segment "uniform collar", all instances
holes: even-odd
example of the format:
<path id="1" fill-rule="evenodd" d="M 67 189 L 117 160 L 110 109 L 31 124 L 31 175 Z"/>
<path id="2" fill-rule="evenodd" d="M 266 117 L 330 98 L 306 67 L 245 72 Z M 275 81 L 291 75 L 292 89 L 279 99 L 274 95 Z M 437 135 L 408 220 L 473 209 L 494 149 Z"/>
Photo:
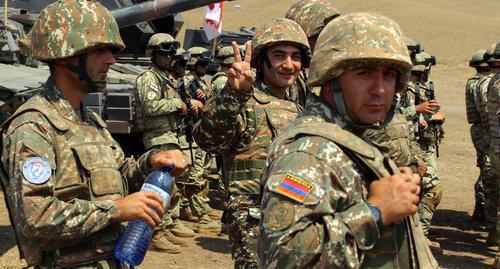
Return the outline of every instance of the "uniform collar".
<path id="1" fill-rule="evenodd" d="M 168 71 L 164 71 L 158 68 L 156 65 L 152 64 L 151 67 L 151 71 L 157 75 L 162 81 L 165 80 L 169 81 L 170 83 L 174 85 L 175 80 L 172 75 L 169 74 Z"/>
<path id="2" fill-rule="evenodd" d="M 89 123 L 90 119 L 88 114 L 85 109 L 84 103 L 80 103 L 80 107 L 81 119 L 79 115 L 71 105 L 69 101 L 65 98 L 63 94 L 56 86 L 52 78 L 50 76 L 44 85 L 44 93 L 47 98 L 54 107 L 57 112 L 63 117 L 71 121 L 76 122 L 85 122 Z"/>

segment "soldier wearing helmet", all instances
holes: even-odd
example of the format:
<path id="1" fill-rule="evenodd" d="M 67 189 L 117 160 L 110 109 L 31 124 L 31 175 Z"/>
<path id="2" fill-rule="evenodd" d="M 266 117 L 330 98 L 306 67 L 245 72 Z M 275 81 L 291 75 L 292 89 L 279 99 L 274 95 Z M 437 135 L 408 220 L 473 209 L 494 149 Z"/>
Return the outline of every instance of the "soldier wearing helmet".
<path id="1" fill-rule="evenodd" d="M 296 102 L 297 96 L 290 90 L 294 84 L 299 72 L 308 66 L 311 55 L 306 35 L 297 23 L 282 17 L 265 23 L 259 27 L 251 43 L 247 43 L 243 60 L 236 42 L 232 43 L 235 61 L 228 72 L 227 82 L 222 90 L 206 103 L 204 115 L 194 131 L 195 138 L 199 146 L 215 155 L 222 154 L 224 160 L 225 178 L 228 182 L 228 205 L 226 212 L 229 237 L 232 245 L 232 256 L 235 262 L 235 268 L 258 268 L 257 247 L 258 225 L 260 216 L 259 189 L 260 170 L 264 167 L 269 145 L 297 114 L 301 108 Z M 252 68 L 256 70 L 255 78 Z"/>
<path id="2" fill-rule="evenodd" d="M 481 124 L 480 111 L 477 107 L 481 104 L 476 104 L 477 91 L 478 89 L 477 85 L 480 78 L 488 73 L 489 73 L 489 67 L 484 58 L 486 51 L 487 50 L 483 49 L 475 52 L 469 62 L 469 66 L 475 69 L 476 73 L 474 76 L 468 79 L 465 90 L 466 112 L 468 123 L 471 124 L 470 131 L 471 139 L 475 148 L 477 160 L 476 165 L 480 170 L 480 174 L 474 186 L 475 192 L 475 207 L 473 212 L 472 219 L 474 221 L 485 222 L 485 211 L 484 213 L 485 200 L 483 180 L 484 175 L 488 174 L 487 170 L 490 166 L 485 162 L 489 141 L 483 141 L 488 135 L 483 133 L 488 131 L 487 127 L 482 129 Z"/>
<path id="3" fill-rule="evenodd" d="M 220 49 L 217 53 L 215 58 L 218 63 L 220 67 L 220 71 L 215 74 L 214 75 L 211 80 L 211 86 L 215 94 L 221 91 L 224 86 L 227 82 L 227 72 L 231 67 L 235 60 L 234 53 L 232 46 L 225 46 Z M 244 57 L 245 53 L 245 46 L 240 44 L 239 48 L 241 57 Z"/>
<path id="4" fill-rule="evenodd" d="M 436 62 L 435 57 L 430 55 L 421 49 L 420 44 L 415 41 L 410 40 L 407 46 L 409 49 L 413 65 L 408 86 L 402 94 L 400 103 L 403 108 L 403 113 L 409 122 L 413 123 L 414 139 L 418 144 L 423 154 L 423 159 L 428 167 L 425 174 L 422 178 L 422 198 L 419 204 L 419 213 L 422 226 L 425 235 L 428 235 L 431 223 L 434 213 L 442 198 L 443 190 L 438 177 L 437 157 L 439 157 L 438 146 L 442 139 L 444 134 L 442 127 L 446 117 L 444 113 L 440 111 L 439 101 L 435 100 L 434 91 L 434 85 L 432 81 L 428 81 L 428 77 L 432 67 Z M 441 252 L 440 245 L 437 241 L 428 240 L 429 245 L 437 252 Z"/>
<path id="5" fill-rule="evenodd" d="M 293 5 L 287 12 L 285 17 L 294 21 L 302 27 L 307 37 L 312 52 L 314 52 L 314 48 L 318 37 L 321 31 L 326 25 L 330 21 L 341 15 L 340 12 L 334 7 L 332 1 L 326 0 L 301 0 Z"/>
<path id="6" fill-rule="evenodd" d="M 186 72 L 187 62 L 191 60 L 191 54 L 182 48 L 177 49 L 177 50 L 171 65 L 170 64 L 169 70 L 171 73 L 172 77 L 176 80 L 177 80 L 184 76 Z"/>
<path id="7" fill-rule="evenodd" d="M 203 105 L 198 100 L 182 100 L 177 90 L 177 81 L 169 72 L 176 53 L 179 48 L 179 43 L 171 35 L 164 33 L 153 34 L 147 44 L 146 54 L 152 58 L 150 68 L 141 73 L 136 79 L 135 84 L 144 113 L 145 129 L 143 133 L 143 142 L 147 150 L 161 150 L 182 149 L 186 145 L 185 136 L 181 133 L 179 124 L 182 116 L 188 113 L 195 116 Z M 155 231 L 150 247 L 153 250 L 165 252 L 173 254 L 180 253 L 181 249 L 179 245 L 186 244 L 181 237 L 194 237 L 194 232 L 182 224 L 178 219 L 181 193 L 176 188 L 173 195 L 180 198 L 173 199 L 165 213 L 162 221 Z M 175 180 L 179 183 L 179 178 L 184 178 L 194 174 L 191 167 Z M 190 161 L 190 156 L 183 151 L 185 158 Z"/>
<path id="8" fill-rule="evenodd" d="M 498 198 L 498 167 L 499 163 L 498 158 L 498 113 L 498 80 L 500 69 L 500 44 L 498 42 L 491 45 L 487 50 L 483 58 L 487 63 L 490 69 L 490 73 L 481 77 L 477 84 L 478 89 L 476 99 L 481 120 L 480 124 L 483 129 L 484 138 L 487 143 L 489 140 L 485 161 L 485 171 L 483 181 L 485 200 L 485 213 L 486 221 L 485 226 L 488 231 L 488 236 L 486 242 L 487 246 L 497 246 L 499 239 L 499 233 L 496 226 L 497 220 L 497 212 L 498 208 L 497 204 Z"/>
<path id="9" fill-rule="evenodd" d="M 488 119 L 490 134 L 490 150 L 489 154 L 494 171 L 496 175 L 496 179 L 492 185 L 492 192 L 496 189 L 497 191 L 496 196 L 492 194 L 491 204 L 498 204 L 498 200 L 500 195 L 498 178 L 500 177 L 500 99 L 500 42 L 498 42 L 490 48 L 489 53 L 492 56 L 487 59 L 489 67 L 495 74 L 489 83 L 487 94 L 487 101 Z M 500 219 L 497 217 L 496 222 L 496 230 L 490 229 L 487 242 L 492 245 L 495 244 L 500 246 L 499 238 L 500 232 Z M 494 265 L 498 267 L 499 263 L 499 253 L 497 249 L 496 259 Z M 498 206 L 496 208 L 497 212 L 497 216 L 500 214 L 500 210 Z M 485 194 L 486 192 L 486 185 L 485 187 Z"/>
<path id="10" fill-rule="evenodd" d="M 411 62 L 399 26 L 391 20 L 380 15 L 365 13 L 345 14 L 330 22 L 319 35 L 315 52 L 311 61 L 309 85 L 322 87 L 320 96 L 310 95 L 304 110 L 272 144 L 261 179 L 263 191 L 259 243 L 260 268 L 398 268 L 438 268 L 437 263 L 432 255 L 418 224 L 417 209 L 420 178 L 407 167 L 397 168 L 393 161 L 384 156 L 363 134 L 366 129 L 385 126 L 392 117 L 397 93 L 405 89 L 411 71 Z"/>
<path id="11" fill-rule="evenodd" d="M 181 151 L 148 151 L 136 161 L 131 158 L 126 159 L 122 150 L 106 129 L 106 125 L 101 118 L 83 105 L 82 101 L 88 92 L 102 90 L 109 66 L 115 63 L 113 51 L 125 48 L 116 22 L 107 9 L 97 2 L 60 0 L 51 4 L 41 11 L 28 38 L 21 43 L 24 55 L 47 63 L 50 68 L 50 75 L 41 92 L 24 103 L 2 127 L 2 144 L 0 178 L 6 197 L 21 256 L 29 267 L 42 268 L 123 268 L 112 251 L 119 237 L 121 222 L 142 219 L 153 227 L 160 222 L 161 216 L 149 208 L 163 213 L 164 206 L 162 198 L 158 194 L 140 192 L 128 195 L 128 187 L 140 186 L 149 170 L 173 164 L 178 168 L 173 172 L 176 176 L 185 166 Z"/>

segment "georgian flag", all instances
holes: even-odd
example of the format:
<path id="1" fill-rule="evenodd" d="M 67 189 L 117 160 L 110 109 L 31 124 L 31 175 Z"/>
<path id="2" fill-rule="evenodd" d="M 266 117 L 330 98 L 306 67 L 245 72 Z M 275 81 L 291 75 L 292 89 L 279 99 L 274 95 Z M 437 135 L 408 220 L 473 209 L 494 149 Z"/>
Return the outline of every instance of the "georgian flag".
<path id="1" fill-rule="evenodd" d="M 208 40 L 211 40 L 215 38 L 221 34 L 222 30 L 222 17 L 223 3 L 221 2 L 219 3 L 213 4 L 206 6 L 206 10 L 204 19 L 203 23 L 203 27 Z"/>

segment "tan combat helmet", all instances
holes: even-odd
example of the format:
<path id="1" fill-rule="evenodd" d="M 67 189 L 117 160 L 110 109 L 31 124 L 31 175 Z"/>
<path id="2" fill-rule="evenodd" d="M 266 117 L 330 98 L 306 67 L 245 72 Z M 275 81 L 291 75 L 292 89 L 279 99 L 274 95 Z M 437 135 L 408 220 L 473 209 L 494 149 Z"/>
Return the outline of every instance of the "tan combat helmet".
<path id="1" fill-rule="evenodd" d="M 426 72 L 430 71 L 431 67 L 432 66 L 436 64 L 436 59 L 435 57 L 428 54 L 427 52 L 422 51 L 418 53 L 414 55 L 415 56 L 411 58 L 413 64 L 412 71 L 413 72 Z"/>
<path id="2" fill-rule="evenodd" d="M 301 26 L 307 37 L 310 38 L 319 35 L 319 34 L 329 21 L 339 16 L 340 16 L 340 12 L 333 6 L 332 1 L 326 0 L 301 0 L 293 5 L 287 12 L 285 17 L 294 21 Z"/>
<path id="3" fill-rule="evenodd" d="M 500 64 L 500 42 L 498 42 L 491 45 L 486 52 L 484 56 L 484 60 L 488 63 L 489 66 L 496 65 Z"/>
<path id="4" fill-rule="evenodd" d="M 220 64 L 227 65 L 231 65 L 233 64 L 235 60 L 234 53 L 232 46 L 224 46 L 218 51 L 215 58 L 217 59 Z"/>
<path id="5" fill-rule="evenodd" d="M 469 62 L 469 66 L 474 68 L 483 67 L 487 68 L 488 66 L 488 65 L 484 59 L 484 58 L 486 51 L 485 49 L 480 49 L 474 53 L 470 61 Z"/>
<path id="6" fill-rule="evenodd" d="M 344 15 L 334 20 L 327 25 L 319 36 L 315 54 L 313 55 L 309 72 L 309 85 L 314 86 L 320 86 L 326 82 L 348 71 L 364 65 L 370 63 L 383 61 L 393 63 L 394 67 L 399 71 L 397 91 L 405 89 L 409 78 L 412 65 L 408 52 L 407 47 L 399 27 L 394 21 L 386 17 L 380 15 L 368 13 L 351 13 L 353 14 Z"/>
<path id="7" fill-rule="evenodd" d="M 191 58 L 187 63 L 188 66 L 193 66 L 200 61 L 205 61 L 208 63 L 210 60 L 212 56 L 210 51 L 207 49 L 203 47 L 190 47 L 187 52 L 189 52 L 191 54 Z"/>
<path id="8" fill-rule="evenodd" d="M 359 128 L 380 128 L 387 125 L 393 117 L 398 98 L 394 97 L 391 110 L 386 116 L 383 122 L 376 124 L 367 124 L 355 122 L 349 117 L 345 105 L 339 77 L 346 72 L 364 66 L 383 62 L 391 64 L 398 72 L 396 91 L 401 91 L 406 88 L 411 72 L 412 65 L 402 33 L 399 27 L 393 20 L 377 14 L 367 13 L 354 13 L 341 16 L 332 21 L 323 29 L 318 38 L 316 46 L 316 51 L 312 58 L 309 73 L 309 86 L 321 86 L 326 83 L 331 83 L 333 89 L 332 94 L 338 114 L 346 124 Z"/>
<path id="9" fill-rule="evenodd" d="M 173 38 L 170 34 L 162 33 L 156 33 L 149 39 L 146 50 L 146 54 L 147 56 L 151 56 L 153 51 L 159 51 L 170 52 L 174 55 L 179 48 L 181 44 Z"/>
<path id="10" fill-rule="evenodd" d="M 74 56 L 83 53 L 92 48 L 105 47 L 111 46 L 121 51 L 125 46 L 120 35 L 118 26 L 115 20 L 111 14 L 104 6 L 97 2 L 90 1 L 60 0 L 49 5 L 41 11 L 27 39 L 20 40 L 19 45 L 22 53 L 26 56 L 42 61 L 49 61 Z"/>
<path id="11" fill-rule="evenodd" d="M 302 60 L 302 66 L 308 68 L 311 57 L 311 50 L 305 33 L 297 23 L 291 20 L 284 18 L 278 18 L 266 23 L 265 23 L 258 28 L 252 40 L 252 54 L 251 65 L 253 68 L 257 68 L 257 61 L 266 50 L 267 48 L 281 44 L 288 44 L 299 47 L 303 55 Z"/>

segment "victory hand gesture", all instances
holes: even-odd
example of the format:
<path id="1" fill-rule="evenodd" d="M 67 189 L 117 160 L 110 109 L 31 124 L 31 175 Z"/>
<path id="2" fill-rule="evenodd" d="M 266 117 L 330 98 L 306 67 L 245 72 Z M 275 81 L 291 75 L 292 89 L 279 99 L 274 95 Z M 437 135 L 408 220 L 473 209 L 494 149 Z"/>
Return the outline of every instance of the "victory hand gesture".
<path id="1" fill-rule="evenodd" d="M 246 92 L 250 92 L 254 80 L 250 65 L 251 59 L 251 43 L 249 42 L 246 43 L 246 51 L 245 56 L 243 62 L 242 60 L 239 48 L 237 43 L 233 41 L 232 44 L 233 49 L 235 58 L 235 62 L 233 63 L 231 67 L 228 71 L 228 82 L 232 88 Z"/>

